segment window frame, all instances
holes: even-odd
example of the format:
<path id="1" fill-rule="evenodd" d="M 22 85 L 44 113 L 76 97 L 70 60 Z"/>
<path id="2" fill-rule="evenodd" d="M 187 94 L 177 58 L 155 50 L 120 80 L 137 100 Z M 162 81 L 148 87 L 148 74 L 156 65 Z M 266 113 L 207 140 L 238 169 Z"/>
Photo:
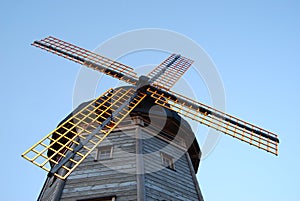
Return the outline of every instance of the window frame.
<path id="1" fill-rule="evenodd" d="M 97 147 L 96 154 L 94 160 L 95 161 L 100 161 L 109 160 L 113 158 L 113 145 L 103 145 L 105 146 L 101 146 Z M 101 151 L 108 151 L 109 149 L 109 153 L 110 152 L 108 157 L 106 157 L 102 158 L 101 155 Z"/>
<path id="2" fill-rule="evenodd" d="M 82 199 L 76 201 L 116 201 L 116 196 L 106 196 L 104 197 L 100 197 L 94 198 Z"/>
<path id="3" fill-rule="evenodd" d="M 161 162 L 163 166 L 169 169 L 174 170 L 175 170 L 175 167 L 174 158 L 170 155 L 163 152 L 160 153 L 161 158 Z"/>

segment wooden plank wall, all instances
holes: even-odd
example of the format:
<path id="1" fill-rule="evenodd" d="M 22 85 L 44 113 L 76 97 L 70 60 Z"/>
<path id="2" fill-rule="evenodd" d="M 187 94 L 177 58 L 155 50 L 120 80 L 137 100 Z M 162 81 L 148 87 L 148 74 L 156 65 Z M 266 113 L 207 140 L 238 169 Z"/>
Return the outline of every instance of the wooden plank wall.
<path id="1" fill-rule="evenodd" d="M 104 141 L 100 146 L 113 145 L 113 155 L 111 159 L 100 161 L 94 161 L 95 152 L 88 157 L 68 178 L 62 193 L 61 200 L 66 201 L 110 196 L 115 195 L 118 201 L 123 201 L 136 200 L 137 185 L 136 178 L 136 161 L 135 154 L 129 154 L 131 153 L 135 153 L 136 150 L 134 134 L 135 136 L 135 129 L 125 133 L 119 132 L 115 132 L 110 134 L 107 138 L 108 140 Z"/>
<path id="2" fill-rule="evenodd" d="M 130 125 L 126 132 L 118 131 L 114 132 L 109 135 L 106 140 L 101 143 L 101 146 L 113 145 L 113 154 L 112 159 L 101 161 L 94 161 L 96 153 L 95 151 L 85 159 L 83 163 L 69 176 L 65 183 L 58 179 L 50 186 L 52 182 L 48 179 L 45 184 L 39 200 L 54 200 L 71 201 L 85 199 L 90 199 L 108 196 L 116 196 L 116 201 L 144 200 L 149 201 L 199 201 L 199 189 L 193 178 L 193 169 L 189 165 L 188 156 L 185 151 L 177 146 L 169 144 L 166 140 L 162 140 L 161 137 L 154 137 L 149 129 L 140 127 L 136 125 Z M 164 168 L 161 161 L 161 152 L 165 153 L 171 156 L 175 159 L 175 170 Z M 141 141 L 136 139 L 137 131 L 143 138 Z M 142 175 L 136 175 L 136 171 L 146 173 Z M 135 155 L 141 151 L 144 155 Z M 141 165 L 137 171 L 137 162 Z"/>
<path id="3" fill-rule="evenodd" d="M 189 167 L 185 152 L 177 147 L 173 145 L 168 144 L 167 142 L 155 137 L 151 137 L 144 129 L 143 133 L 145 140 L 143 140 L 144 161 L 145 169 L 145 181 L 146 201 L 158 201 L 162 200 L 175 201 L 199 201 L 199 199 L 193 179 L 190 167 Z M 161 160 L 160 152 L 163 152 L 171 156 L 175 159 L 175 170 L 163 167 Z M 158 171 L 154 170 L 161 169 Z"/>

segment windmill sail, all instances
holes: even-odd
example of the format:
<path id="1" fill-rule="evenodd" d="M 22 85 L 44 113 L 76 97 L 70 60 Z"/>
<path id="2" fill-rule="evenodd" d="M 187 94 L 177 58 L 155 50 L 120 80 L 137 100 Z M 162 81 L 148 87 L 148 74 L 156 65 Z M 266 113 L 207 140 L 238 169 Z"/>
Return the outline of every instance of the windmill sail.
<path id="1" fill-rule="evenodd" d="M 136 84 L 138 79 L 137 75 L 133 70 L 133 68 L 99 55 L 90 51 L 71 44 L 56 38 L 50 36 L 39 41 L 34 41 L 32 45 L 40 48 L 73 61 L 113 77 L 131 84 Z"/>
<path id="2" fill-rule="evenodd" d="M 252 145 L 264 150 L 273 154 L 278 155 L 278 145 L 279 141 L 276 134 L 270 132 L 232 116 L 217 110 L 204 104 L 200 103 L 176 93 L 159 90 L 154 87 L 149 87 L 147 90 L 151 97 L 155 99 L 155 103 L 164 107 L 170 109 L 194 120 L 209 127 L 211 127 L 226 134 Z"/>
<path id="3" fill-rule="evenodd" d="M 189 68 L 192 65 L 193 61 L 180 55 L 176 54 L 173 54 L 155 68 L 147 75 L 150 79 L 150 83 L 151 83 L 159 88 L 162 88 L 168 90 L 174 85 Z"/>
<path id="4" fill-rule="evenodd" d="M 64 179 L 87 157 L 126 116 L 143 100 L 146 95 L 141 93 L 137 93 L 133 88 L 126 89 L 124 88 L 120 88 L 116 90 L 111 89 L 94 100 L 82 109 L 74 114 L 60 125 L 54 130 L 29 149 L 22 154 L 24 158 L 59 178 Z"/>

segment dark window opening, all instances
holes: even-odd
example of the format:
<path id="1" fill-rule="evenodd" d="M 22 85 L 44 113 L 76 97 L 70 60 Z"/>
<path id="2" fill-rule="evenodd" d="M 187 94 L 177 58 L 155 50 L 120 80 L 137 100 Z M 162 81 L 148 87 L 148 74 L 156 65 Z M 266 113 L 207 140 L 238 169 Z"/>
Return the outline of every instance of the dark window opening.
<path id="1" fill-rule="evenodd" d="M 163 166 L 164 166 L 173 170 L 175 170 L 175 167 L 173 157 L 167 154 L 163 153 L 161 153 L 161 158 Z"/>
<path id="2" fill-rule="evenodd" d="M 116 201 L 116 196 L 110 196 L 106 197 L 102 197 L 94 198 L 85 199 L 77 200 L 78 201 Z"/>

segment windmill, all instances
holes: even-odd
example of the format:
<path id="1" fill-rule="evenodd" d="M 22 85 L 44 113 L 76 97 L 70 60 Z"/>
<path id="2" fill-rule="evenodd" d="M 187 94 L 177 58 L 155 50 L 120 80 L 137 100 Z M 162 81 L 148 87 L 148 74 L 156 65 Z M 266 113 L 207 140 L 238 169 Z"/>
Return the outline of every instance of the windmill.
<path id="1" fill-rule="evenodd" d="M 108 135 L 144 100 L 148 97 L 152 98 L 156 104 L 162 107 L 173 111 L 239 140 L 278 156 L 278 148 L 279 140 L 276 134 L 268 131 L 218 110 L 204 104 L 183 96 L 170 90 L 172 87 L 189 68 L 194 61 L 178 54 L 172 54 L 146 76 L 138 76 L 131 67 L 125 65 L 84 49 L 50 36 L 44 39 L 38 41 L 34 41 L 32 45 L 50 52 L 125 82 L 132 86 L 125 88 L 110 89 L 71 115 L 55 129 L 22 154 L 22 157 L 41 168 L 47 171 L 49 175 L 65 180 Z"/>

